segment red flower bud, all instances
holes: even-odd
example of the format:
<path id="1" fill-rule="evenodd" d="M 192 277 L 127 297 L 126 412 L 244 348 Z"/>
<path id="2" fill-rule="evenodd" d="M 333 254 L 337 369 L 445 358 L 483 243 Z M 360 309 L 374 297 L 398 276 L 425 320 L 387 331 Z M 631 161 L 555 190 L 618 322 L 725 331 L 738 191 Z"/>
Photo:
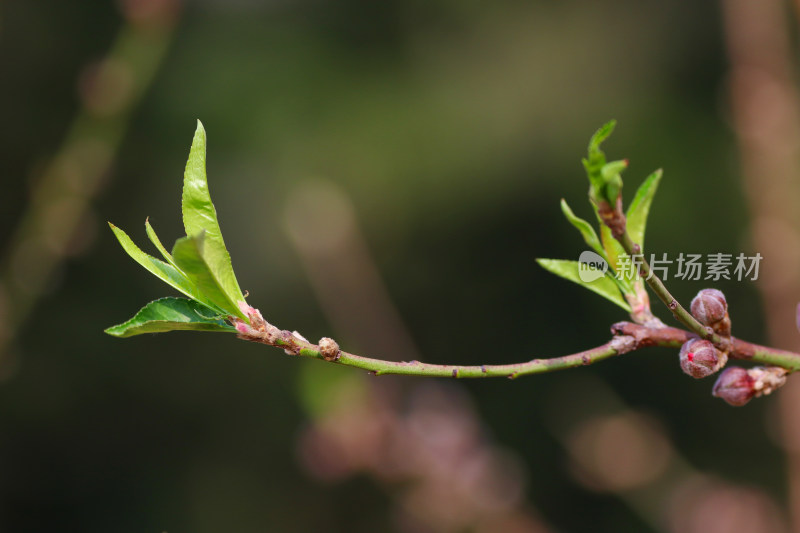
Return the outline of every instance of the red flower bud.
<path id="1" fill-rule="evenodd" d="M 680 351 L 680 366 L 685 373 L 695 378 L 702 378 L 717 372 L 727 361 L 727 357 L 721 352 L 709 341 L 695 338 L 690 340 L 683 344 Z"/>
<path id="2" fill-rule="evenodd" d="M 736 406 L 744 405 L 752 398 L 770 394 L 785 383 L 788 372 L 785 368 L 770 366 L 760 366 L 747 369 L 731 367 L 721 373 L 712 390 L 714 396 L 721 398 L 731 405 Z"/>
<path id="3" fill-rule="evenodd" d="M 698 321 L 707 326 L 711 326 L 725 319 L 727 315 L 727 303 L 724 295 L 721 291 L 714 289 L 702 289 L 691 302 L 691 313 Z"/>
<path id="4" fill-rule="evenodd" d="M 748 371 L 740 367 L 727 367 L 719 376 L 712 390 L 712 395 L 722 399 L 732 406 L 742 406 L 755 396 L 757 391 L 754 386 L 755 381 Z"/>

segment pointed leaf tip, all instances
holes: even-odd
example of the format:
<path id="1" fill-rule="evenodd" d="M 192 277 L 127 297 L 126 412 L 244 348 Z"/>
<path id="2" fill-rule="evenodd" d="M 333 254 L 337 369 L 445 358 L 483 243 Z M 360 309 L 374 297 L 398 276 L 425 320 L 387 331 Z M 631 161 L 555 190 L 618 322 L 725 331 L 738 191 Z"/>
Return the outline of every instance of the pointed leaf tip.
<path id="1" fill-rule="evenodd" d="M 591 153 L 599 149 L 600 144 L 608 138 L 613 132 L 617 123 L 615 119 L 611 119 L 611 120 L 602 125 L 591 137 L 589 145 L 589 152 Z"/>
<path id="2" fill-rule="evenodd" d="M 244 297 L 236 279 L 228 252 L 222 236 L 215 207 L 211 201 L 206 172 L 206 135 L 202 124 L 199 120 L 185 169 L 182 202 L 183 221 L 187 237 L 194 237 L 204 232 L 203 258 L 229 299 L 234 302 L 244 300 Z"/>
<path id="3" fill-rule="evenodd" d="M 626 215 L 627 221 L 627 227 L 632 240 L 639 245 L 644 251 L 644 244 L 647 220 L 652 202 L 656 193 L 663 174 L 662 169 L 658 169 L 649 175 L 640 186 L 635 195 L 629 207 Z"/>
<path id="4" fill-rule="evenodd" d="M 585 220 L 575 215 L 569 206 L 565 199 L 561 198 L 561 210 L 565 217 L 581 234 L 587 245 L 588 245 L 605 259 L 605 253 L 599 239 L 592 226 Z"/>

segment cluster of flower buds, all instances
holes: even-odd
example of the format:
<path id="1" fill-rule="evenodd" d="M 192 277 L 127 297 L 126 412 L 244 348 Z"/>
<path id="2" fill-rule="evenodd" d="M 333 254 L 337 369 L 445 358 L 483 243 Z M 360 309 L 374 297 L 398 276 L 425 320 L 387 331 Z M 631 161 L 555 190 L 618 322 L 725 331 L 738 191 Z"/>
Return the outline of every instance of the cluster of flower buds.
<path id="1" fill-rule="evenodd" d="M 681 369 L 687 374 L 699 379 L 717 372 L 727 364 L 728 354 L 726 350 L 721 350 L 708 340 L 694 338 L 685 342 L 681 348 L 679 356 Z M 721 291 L 714 289 L 704 289 L 699 292 L 691 302 L 691 313 L 701 324 L 711 327 L 719 336 L 730 337 L 731 325 L 727 310 L 727 303 L 724 295 Z"/>
<path id="2" fill-rule="evenodd" d="M 787 370 L 779 367 L 754 367 L 750 369 L 746 369 L 739 367 L 729 367 L 720 374 L 712 390 L 713 395 L 722 399 L 732 406 L 741 406 L 747 403 L 752 398 L 770 394 L 786 382 Z"/>
<path id="3" fill-rule="evenodd" d="M 727 363 L 727 355 L 715 347 L 710 341 L 697 338 L 693 338 L 682 345 L 679 356 L 681 369 L 687 374 L 697 379 L 702 378 L 717 372 Z"/>
<path id="4" fill-rule="evenodd" d="M 731 324 L 727 309 L 727 303 L 724 295 L 721 291 L 714 289 L 702 289 L 695 297 L 692 301 L 690 309 L 692 314 L 698 321 L 704 325 L 709 326 L 718 334 L 725 337 L 731 336 Z"/>

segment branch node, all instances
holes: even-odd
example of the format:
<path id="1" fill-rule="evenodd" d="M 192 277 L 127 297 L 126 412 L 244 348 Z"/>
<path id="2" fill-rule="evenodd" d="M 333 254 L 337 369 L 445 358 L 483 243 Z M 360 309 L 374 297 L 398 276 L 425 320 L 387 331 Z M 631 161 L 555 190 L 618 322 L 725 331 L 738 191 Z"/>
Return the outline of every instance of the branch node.
<path id="1" fill-rule="evenodd" d="M 636 349 L 638 343 L 636 338 L 629 335 L 615 336 L 610 342 L 610 347 L 614 349 L 617 355 L 625 354 Z"/>

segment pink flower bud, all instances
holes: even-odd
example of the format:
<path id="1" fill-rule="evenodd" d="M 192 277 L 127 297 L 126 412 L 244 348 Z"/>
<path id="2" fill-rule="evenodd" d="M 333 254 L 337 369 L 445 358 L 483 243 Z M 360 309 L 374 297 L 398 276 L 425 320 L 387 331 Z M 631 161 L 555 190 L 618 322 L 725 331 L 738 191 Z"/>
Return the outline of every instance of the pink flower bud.
<path id="1" fill-rule="evenodd" d="M 754 385 L 755 381 L 748 371 L 740 367 L 727 367 L 719 376 L 712 390 L 712 395 L 722 399 L 732 406 L 743 406 L 756 395 L 757 391 Z"/>
<path id="2" fill-rule="evenodd" d="M 707 326 L 711 326 L 725 319 L 727 312 L 727 303 L 724 295 L 721 291 L 714 289 L 702 289 L 691 302 L 691 313 L 698 321 Z"/>
<path id="3" fill-rule="evenodd" d="M 727 361 L 727 357 L 714 346 L 710 341 L 696 338 L 690 340 L 683 344 L 680 351 L 680 366 L 685 373 L 695 378 L 702 378 L 717 372 Z"/>

